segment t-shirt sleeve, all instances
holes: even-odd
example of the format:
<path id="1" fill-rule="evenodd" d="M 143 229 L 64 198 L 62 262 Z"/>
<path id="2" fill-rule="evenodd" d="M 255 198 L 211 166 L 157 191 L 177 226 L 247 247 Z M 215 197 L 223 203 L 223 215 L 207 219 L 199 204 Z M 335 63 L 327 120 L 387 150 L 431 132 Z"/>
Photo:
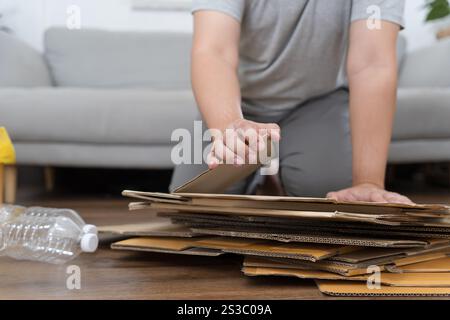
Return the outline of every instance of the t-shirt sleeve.
<path id="1" fill-rule="evenodd" d="M 402 28 L 404 28 L 404 14 L 405 0 L 353 0 L 352 6 L 352 10 L 351 21 L 373 19 L 375 13 L 379 13 L 381 20 L 387 21 L 398 24 Z"/>
<path id="2" fill-rule="evenodd" d="M 218 11 L 227 14 L 241 22 L 244 14 L 245 0 L 193 0 L 192 9 L 192 13 L 203 10 L 209 10 Z"/>

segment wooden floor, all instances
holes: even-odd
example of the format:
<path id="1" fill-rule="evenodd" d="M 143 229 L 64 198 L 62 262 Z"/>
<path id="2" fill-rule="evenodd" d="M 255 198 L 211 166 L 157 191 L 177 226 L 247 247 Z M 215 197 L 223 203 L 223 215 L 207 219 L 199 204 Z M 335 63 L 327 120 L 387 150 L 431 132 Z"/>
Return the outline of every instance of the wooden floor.
<path id="1" fill-rule="evenodd" d="M 288 278 L 247 278 L 240 273 L 241 258 L 234 256 L 228 256 L 211 258 L 117 251 L 110 250 L 106 242 L 93 254 L 83 254 L 71 263 L 80 267 L 81 273 L 81 290 L 69 290 L 66 286 L 67 277 L 66 266 L 58 266 L 14 260 L 4 257 L 0 259 L 0 299 L 330 299 L 320 293 L 313 282 Z M 87 197 L 37 196 L 18 199 L 22 204 L 55 207 L 68 207 L 77 210 L 87 222 L 100 225 L 138 222 L 156 218 L 150 214 L 127 212 L 127 200 L 103 198 L 99 200 Z M 438 192 L 425 192 L 411 195 L 414 200 L 426 203 L 450 203 L 450 193 L 442 190 Z"/>

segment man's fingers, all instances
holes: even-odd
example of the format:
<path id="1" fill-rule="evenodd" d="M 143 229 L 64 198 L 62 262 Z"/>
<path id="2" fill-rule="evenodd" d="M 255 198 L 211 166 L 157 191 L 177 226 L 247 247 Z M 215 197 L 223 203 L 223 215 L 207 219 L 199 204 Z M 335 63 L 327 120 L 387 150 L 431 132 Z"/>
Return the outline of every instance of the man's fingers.
<path id="1" fill-rule="evenodd" d="M 237 162 L 232 164 L 234 164 L 243 165 L 248 157 L 249 151 L 249 149 L 245 142 L 243 138 L 238 132 L 239 131 L 234 131 L 227 133 L 227 134 L 224 142 L 228 149 L 232 151 L 235 155 L 234 157 L 236 161 Z"/>
<path id="2" fill-rule="evenodd" d="M 213 169 L 217 168 L 220 163 L 220 160 L 216 158 L 213 154 L 214 153 L 209 153 L 207 158 L 207 162 L 209 169 Z"/>
<path id="3" fill-rule="evenodd" d="M 338 197 L 337 192 L 329 192 L 326 196 L 327 198 L 332 199 L 337 201 L 339 200 Z"/>
<path id="4" fill-rule="evenodd" d="M 414 204 L 410 199 L 397 193 L 388 192 L 385 197 L 386 199 L 389 203 L 408 204 Z"/>
<path id="5" fill-rule="evenodd" d="M 383 193 L 385 192 L 381 191 L 377 191 L 379 190 L 372 192 L 370 195 L 370 200 L 368 201 L 379 203 L 383 203 L 388 202 Z"/>
<path id="6" fill-rule="evenodd" d="M 338 201 L 342 201 L 351 202 L 356 201 L 358 200 L 356 196 L 349 190 L 345 190 L 338 192 L 334 192 L 334 197 L 332 198 Z"/>
<path id="7" fill-rule="evenodd" d="M 281 132 L 280 127 L 276 124 L 272 123 L 270 124 L 266 124 L 266 128 L 271 139 L 276 142 L 281 140 Z"/>
<path id="8" fill-rule="evenodd" d="M 214 141 L 213 147 L 211 151 L 215 158 L 219 160 L 219 162 L 227 164 L 244 164 L 245 160 L 241 158 L 232 150 L 226 145 L 224 144 L 223 140 L 218 139 Z"/>

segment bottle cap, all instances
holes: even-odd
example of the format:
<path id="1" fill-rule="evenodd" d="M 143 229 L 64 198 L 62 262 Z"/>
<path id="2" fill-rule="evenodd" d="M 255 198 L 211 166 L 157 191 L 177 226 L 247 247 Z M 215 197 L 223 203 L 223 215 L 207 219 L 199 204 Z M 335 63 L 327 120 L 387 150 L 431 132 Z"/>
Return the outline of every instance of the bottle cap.
<path id="1" fill-rule="evenodd" d="M 98 236 L 95 234 L 89 233 L 83 235 L 81 241 L 81 250 L 84 252 L 95 252 L 98 246 L 98 241 L 99 243 Z"/>
<path id="2" fill-rule="evenodd" d="M 97 235 L 98 234 L 97 229 L 98 228 L 94 225 L 90 224 L 85 224 L 87 225 L 84 225 L 82 229 L 83 233 L 88 234 L 93 234 Z"/>

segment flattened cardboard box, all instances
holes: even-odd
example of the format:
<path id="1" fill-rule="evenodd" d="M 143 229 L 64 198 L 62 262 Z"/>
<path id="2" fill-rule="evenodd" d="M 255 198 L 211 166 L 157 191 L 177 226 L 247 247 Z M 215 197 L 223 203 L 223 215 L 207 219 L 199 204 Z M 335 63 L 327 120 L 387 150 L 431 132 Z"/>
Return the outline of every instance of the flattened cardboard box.
<path id="1" fill-rule="evenodd" d="M 381 228 L 377 225 L 361 224 L 338 225 L 334 223 L 305 223 L 305 221 L 295 221 L 277 218 L 265 217 L 227 216 L 213 215 L 203 215 L 192 213 L 185 214 L 173 213 L 158 213 L 159 216 L 171 219 L 174 224 L 184 225 L 188 227 L 195 228 L 211 229 L 220 227 L 239 228 L 269 228 L 280 233 L 305 233 L 307 234 L 312 232 L 326 234 L 359 235 L 374 237 L 386 237 L 387 232 L 390 237 L 403 238 L 426 238 L 443 239 L 439 241 L 448 241 L 450 238 L 450 228 L 444 233 L 436 230 L 432 232 L 426 231 L 418 232 L 421 230 L 399 227 L 398 229 L 386 228 Z"/>
<path id="2" fill-rule="evenodd" d="M 407 265 L 399 266 L 395 265 L 391 266 L 386 266 L 386 270 L 393 273 L 450 273 L 450 257 L 448 256 L 443 258 L 423 262 Z"/>
<path id="3" fill-rule="evenodd" d="M 208 206 L 214 203 L 214 206 L 266 209 L 277 209 L 311 211 L 335 211 L 360 213 L 382 213 L 382 214 L 403 212 L 426 217 L 447 216 L 450 214 L 450 207 L 441 205 L 414 205 L 382 204 L 355 202 L 337 202 L 331 199 L 290 197 L 250 196 L 242 195 L 230 195 L 222 194 L 231 186 L 235 183 L 249 176 L 261 167 L 261 164 L 251 165 L 245 165 L 238 167 L 223 164 L 212 170 L 208 170 L 176 189 L 173 194 L 150 193 L 131 191 L 125 191 L 122 193 L 126 196 L 155 201 L 156 198 L 161 202 L 167 201 L 172 203 L 183 202 L 192 202 L 190 204 Z"/>
<path id="4" fill-rule="evenodd" d="M 200 249 L 204 249 L 215 250 L 222 253 L 230 253 L 235 254 L 285 258 L 296 259 L 310 261 L 318 261 L 338 254 L 350 252 L 356 248 L 344 246 L 312 244 L 284 244 L 271 241 L 246 239 L 215 237 L 205 237 L 189 239 L 177 238 L 155 237 L 139 237 L 117 242 L 111 245 L 112 249 L 145 251 L 152 252 L 152 251 L 159 252 L 163 251 L 169 253 L 184 254 L 193 250 L 197 252 L 201 253 Z"/>
<path id="5" fill-rule="evenodd" d="M 349 264 L 336 262 L 328 260 L 321 260 L 313 263 L 308 261 L 304 261 L 289 259 L 271 257 L 267 258 L 259 257 L 246 257 L 244 261 L 244 267 L 266 267 L 284 269 L 302 269 L 326 271 L 348 277 L 353 276 L 368 274 L 368 267 L 372 265 L 378 265 L 383 272 L 389 266 L 392 268 L 396 268 L 412 264 L 440 259 L 446 257 L 449 251 L 445 250 L 440 252 L 420 254 L 412 257 L 396 259 L 395 257 L 381 261 L 372 261 L 361 264 Z"/>
<path id="6" fill-rule="evenodd" d="M 228 228 L 253 229 L 258 228 L 261 230 L 267 229 L 273 232 L 284 234 L 300 233 L 309 234 L 313 233 L 320 234 L 329 234 L 347 236 L 351 236 L 380 237 L 385 237 L 388 232 L 390 237 L 410 239 L 413 238 L 418 238 L 450 239 L 450 233 L 438 233 L 392 230 L 387 231 L 383 230 L 366 228 L 362 229 L 357 226 L 353 229 L 347 228 L 327 227 L 323 227 L 319 225 L 302 225 L 294 223 L 289 224 L 285 222 L 281 224 L 265 222 L 262 218 L 249 221 L 237 220 L 236 217 L 224 217 L 217 219 L 207 216 L 200 217 L 194 214 L 159 213 L 158 216 L 171 217 L 171 221 L 175 224 L 182 225 L 192 228 L 206 229 L 223 228 Z"/>
<path id="7" fill-rule="evenodd" d="M 187 238 L 199 236 L 199 235 L 195 233 L 189 228 L 179 225 L 175 225 L 168 221 L 163 222 L 153 222 L 133 224 L 114 225 L 106 226 L 99 226 L 98 230 L 100 234 L 112 234 L 126 236 L 150 236 L 173 237 L 180 237 Z"/>
<path id="8" fill-rule="evenodd" d="M 218 256 L 224 254 L 221 250 L 193 247 L 191 239 L 179 238 L 157 237 L 149 238 L 141 237 L 139 238 L 134 238 L 117 242 L 111 245 L 111 249 L 148 252 L 167 253 L 174 254 L 204 256 Z"/>
<path id="9" fill-rule="evenodd" d="M 354 246 L 373 247 L 396 248 L 426 247 L 429 243 L 424 240 L 409 240 L 387 239 L 380 239 L 365 237 L 347 236 L 316 234 L 283 234 L 257 230 L 246 230 L 232 229 L 218 228 L 212 229 L 196 228 L 192 228 L 193 232 L 206 235 L 211 235 L 231 237 L 271 240 L 286 242 L 317 243 Z"/>
<path id="10" fill-rule="evenodd" d="M 450 273 L 397 273 L 381 272 L 379 278 L 382 285 L 397 287 L 416 287 L 439 288 L 443 287 L 450 289 Z M 242 271 L 248 276 L 284 276 L 295 277 L 303 279 L 328 280 L 335 280 L 352 281 L 367 282 L 367 281 L 371 275 L 361 275 L 348 277 L 324 271 L 315 270 L 293 269 L 284 269 L 261 267 L 243 267 Z"/>

